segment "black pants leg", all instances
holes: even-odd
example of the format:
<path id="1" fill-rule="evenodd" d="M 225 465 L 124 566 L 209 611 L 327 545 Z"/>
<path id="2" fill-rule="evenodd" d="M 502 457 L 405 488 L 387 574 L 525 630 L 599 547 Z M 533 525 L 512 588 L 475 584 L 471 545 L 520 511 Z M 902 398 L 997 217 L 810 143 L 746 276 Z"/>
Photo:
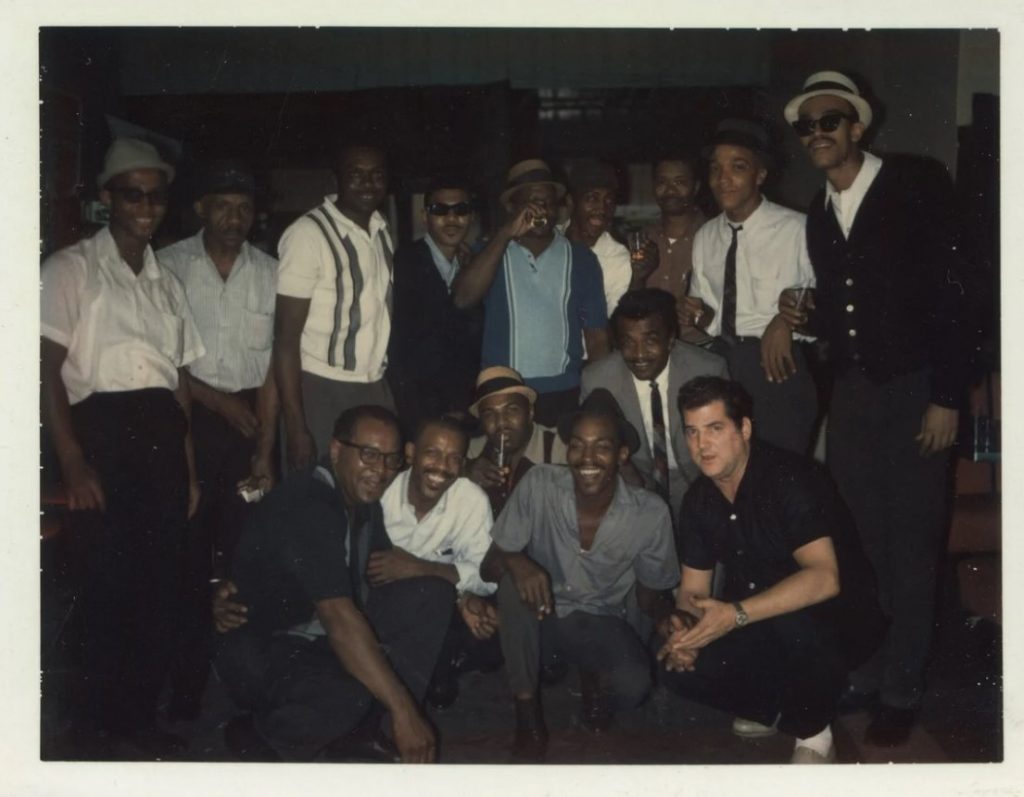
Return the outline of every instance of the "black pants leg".
<path id="1" fill-rule="evenodd" d="M 181 598 L 181 566 L 187 509 L 187 469 L 184 453 L 185 417 L 169 390 L 145 390 L 126 393 L 96 394 L 72 408 L 73 423 L 89 462 L 99 473 L 108 505 L 105 512 L 74 513 L 71 520 L 77 556 L 83 639 L 82 662 L 83 685 L 79 691 L 79 719 L 94 726 L 127 731 L 151 725 L 173 646 Z"/>
<path id="2" fill-rule="evenodd" d="M 728 713 L 771 725 L 779 715 L 779 729 L 794 736 L 806 738 L 823 730 L 834 719 L 837 700 L 845 683 L 847 670 L 832 629 L 820 622 L 809 609 L 776 617 L 731 632 L 700 651 L 694 671 L 677 673 L 661 671 L 662 680 L 672 690 L 688 699 L 715 707 Z"/>
<path id="3" fill-rule="evenodd" d="M 358 725 L 375 703 L 364 685 L 345 670 L 324 637 L 313 641 L 287 634 L 261 638 L 243 627 L 220 638 L 215 667 L 233 701 L 242 709 L 253 711 L 257 730 L 288 761 L 310 761 L 321 749 Z M 372 589 L 365 613 L 394 671 L 410 691 L 416 703 L 421 701 L 442 643 L 455 591 L 449 582 L 435 578 L 415 578 L 396 582 Z"/>
<path id="4" fill-rule="evenodd" d="M 829 419 L 827 451 L 829 469 L 854 518 L 864 551 L 876 573 L 881 606 L 891 620 L 889 631 L 879 653 L 851 677 L 856 687 L 866 690 L 881 689 L 883 701 L 902 708 L 919 704 L 924 687 L 923 677 L 931 642 L 937 570 L 940 560 L 948 495 L 947 482 L 949 457 L 945 452 L 922 458 L 916 438 L 930 396 L 927 373 L 907 374 L 877 385 L 855 369 L 837 377 Z"/>

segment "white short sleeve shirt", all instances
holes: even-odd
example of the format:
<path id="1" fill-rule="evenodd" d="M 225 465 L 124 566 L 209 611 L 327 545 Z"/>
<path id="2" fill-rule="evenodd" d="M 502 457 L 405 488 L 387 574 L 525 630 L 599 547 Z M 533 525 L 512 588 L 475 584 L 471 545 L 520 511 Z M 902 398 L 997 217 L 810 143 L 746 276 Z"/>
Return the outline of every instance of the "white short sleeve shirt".
<path id="1" fill-rule="evenodd" d="M 198 359 L 205 351 L 180 282 L 170 271 L 160 266 L 150 247 L 146 247 L 143 267 L 138 275 L 123 261 L 108 228 L 50 256 L 43 264 L 41 274 L 41 334 L 69 350 L 61 372 L 71 405 L 80 402 L 95 392 L 129 391 L 155 387 L 175 390 L 178 385 L 178 369 Z"/>
<path id="2" fill-rule="evenodd" d="M 220 391 L 233 392 L 261 386 L 266 378 L 272 349 L 277 260 L 248 243 L 244 243 L 227 279 L 223 279 L 206 252 L 201 231 L 195 235 L 158 251 L 157 257 L 182 283 L 207 353 L 188 366 L 192 375 Z"/>

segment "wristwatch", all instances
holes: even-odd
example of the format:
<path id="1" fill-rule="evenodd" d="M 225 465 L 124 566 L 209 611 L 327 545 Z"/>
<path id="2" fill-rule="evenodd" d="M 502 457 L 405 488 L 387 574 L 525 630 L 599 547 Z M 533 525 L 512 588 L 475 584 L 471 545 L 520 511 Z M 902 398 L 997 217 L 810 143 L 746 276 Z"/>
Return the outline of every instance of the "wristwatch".
<path id="1" fill-rule="evenodd" d="M 749 617 L 741 602 L 736 602 L 732 603 L 736 612 L 735 625 L 738 629 L 744 627 L 749 622 Z"/>

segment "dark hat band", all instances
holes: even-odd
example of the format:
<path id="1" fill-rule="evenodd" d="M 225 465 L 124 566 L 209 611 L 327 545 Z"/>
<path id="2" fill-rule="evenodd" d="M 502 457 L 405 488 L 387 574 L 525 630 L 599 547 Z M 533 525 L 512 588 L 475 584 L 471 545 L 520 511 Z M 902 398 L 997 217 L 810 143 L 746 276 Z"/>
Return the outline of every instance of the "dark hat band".
<path id="1" fill-rule="evenodd" d="M 522 388 L 526 387 L 523 382 L 512 377 L 503 376 L 491 379 L 484 382 L 477 386 L 476 390 L 475 399 L 477 402 L 490 395 L 504 389 L 512 387 Z"/>
<path id="2" fill-rule="evenodd" d="M 803 93 L 808 93 L 816 91 L 833 90 L 837 90 L 847 94 L 853 94 L 858 96 L 856 91 L 851 91 L 850 87 L 840 83 L 823 81 L 805 87 Z"/>
<path id="3" fill-rule="evenodd" d="M 511 189 L 528 184 L 542 182 L 555 182 L 550 171 L 543 169 L 535 169 L 523 173 L 508 181 L 506 188 Z"/>

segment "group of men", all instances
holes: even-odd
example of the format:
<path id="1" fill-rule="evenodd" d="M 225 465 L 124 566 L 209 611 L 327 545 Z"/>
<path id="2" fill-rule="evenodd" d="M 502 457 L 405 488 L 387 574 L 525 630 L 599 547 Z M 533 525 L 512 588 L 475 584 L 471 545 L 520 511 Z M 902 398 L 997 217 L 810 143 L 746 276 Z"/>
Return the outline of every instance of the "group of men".
<path id="1" fill-rule="evenodd" d="M 165 213 L 173 170 L 149 143 L 115 140 L 98 181 L 110 226 L 44 262 L 42 301 L 43 404 L 80 546 L 84 681 L 73 727 L 74 756 L 103 758 L 120 740 L 155 758 L 179 754 L 185 742 L 157 722 L 159 692 L 171 675 L 170 721 L 197 717 L 210 659 L 241 713 L 224 728 L 227 747 L 244 760 L 433 761 L 438 741 L 424 708 L 457 700 L 457 661 L 504 661 L 515 713 L 512 760 L 543 761 L 548 741 L 540 687 L 578 671 L 583 725 L 600 733 L 619 709 L 640 705 L 655 683 L 732 713 L 738 735 L 790 732 L 797 764 L 835 761 L 831 725 L 839 709 L 871 709 L 870 740 L 895 745 L 907 739 L 923 694 L 942 521 L 944 451 L 953 443 L 968 358 L 948 184 L 925 168 L 861 150 L 872 110 L 851 80 L 837 71 L 813 74 L 783 112 L 827 182 L 806 217 L 766 200 L 760 190 L 773 163 L 765 129 L 745 120 L 724 120 L 701 153 L 720 214 L 707 222 L 693 202 L 701 186 L 698 162 L 686 154 L 660 158 L 651 173 L 661 216 L 632 253 L 610 235 L 618 186 L 613 168 L 581 163 L 563 186 L 541 159 L 514 164 L 501 199 L 507 218 L 479 247 L 466 246 L 475 199 L 462 180 L 438 178 L 424 196 L 425 237 L 396 251 L 380 207 L 389 181 L 384 153 L 374 144 L 347 144 L 336 157 L 337 191 L 283 232 L 276 261 L 245 242 L 254 217 L 254 175 L 237 161 L 212 164 L 195 194 L 200 233 L 154 254 L 148 243 Z M 818 411 L 803 346 L 813 335 L 828 341 L 837 381 L 828 417 L 828 477 L 806 457 Z M 210 638 L 210 578 L 220 579 L 211 607 L 218 633 Z M 277 427 L 283 434 L 283 469 L 275 466 Z"/>

